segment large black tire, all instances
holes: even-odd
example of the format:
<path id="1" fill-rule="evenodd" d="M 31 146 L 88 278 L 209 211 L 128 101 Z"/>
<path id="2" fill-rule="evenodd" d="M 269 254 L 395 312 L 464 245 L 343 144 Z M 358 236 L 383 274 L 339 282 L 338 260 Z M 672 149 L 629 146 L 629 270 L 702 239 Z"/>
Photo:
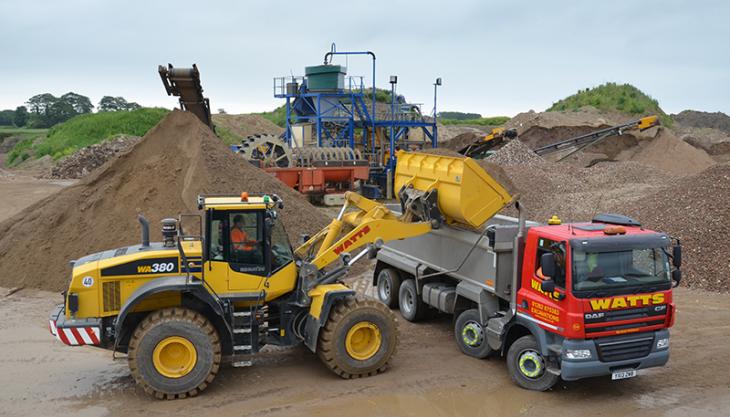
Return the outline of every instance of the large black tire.
<path id="1" fill-rule="evenodd" d="M 391 309 L 398 306 L 398 296 L 401 283 L 401 279 L 398 271 L 392 268 L 383 268 L 379 273 L 377 279 L 377 295 L 378 299 Z"/>
<path id="2" fill-rule="evenodd" d="M 207 387 L 214 379 L 219 369 L 221 358 L 221 349 L 219 337 L 216 330 L 206 318 L 197 312 L 182 308 L 168 308 L 151 313 L 138 325 L 131 338 L 128 350 L 128 362 L 132 375 L 137 383 L 148 393 L 160 399 L 173 399 L 196 395 Z M 174 372 L 175 367 L 183 363 L 180 373 L 163 375 L 167 372 Z M 194 348 L 194 355 L 191 355 L 190 347 Z M 173 358 L 166 363 L 164 358 Z"/>
<path id="3" fill-rule="evenodd" d="M 545 391 L 553 387 L 559 381 L 559 376 L 548 372 L 546 359 L 540 354 L 538 344 L 533 335 L 526 335 L 516 340 L 511 346 L 508 351 L 507 358 L 507 363 L 508 369 L 514 382 L 521 387 L 526 389 L 538 391 Z"/>
<path id="4" fill-rule="evenodd" d="M 455 340 L 460 349 L 465 354 L 480 359 L 485 358 L 494 352 L 488 345 L 486 335 L 486 327 L 480 323 L 480 315 L 477 309 L 470 309 L 463 312 L 457 317 L 454 328 Z"/>
<path id="5" fill-rule="evenodd" d="M 334 306 L 324 327 L 319 334 L 317 353 L 320 358 L 328 368 L 341 377 L 348 379 L 375 375 L 386 370 L 390 360 L 396 350 L 399 333 L 396 319 L 393 313 L 380 302 L 373 300 L 366 300 L 347 297 L 339 302 Z M 364 334 L 379 335 L 370 345 L 372 350 L 365 349 L 359 351 L 347 350 L 354 338 L 361 335 L 360 331 Z"/>
<path id="6" fill-rule="evenodd" d="M 416 284 L 414 279 L 407 279 L 402 282 L 399 291 L 399 309 L 403 318 L 411 322 L 416 322 L 423 318 L 426 312 L 427 307 L 418 294 L 416 288 Z"/>

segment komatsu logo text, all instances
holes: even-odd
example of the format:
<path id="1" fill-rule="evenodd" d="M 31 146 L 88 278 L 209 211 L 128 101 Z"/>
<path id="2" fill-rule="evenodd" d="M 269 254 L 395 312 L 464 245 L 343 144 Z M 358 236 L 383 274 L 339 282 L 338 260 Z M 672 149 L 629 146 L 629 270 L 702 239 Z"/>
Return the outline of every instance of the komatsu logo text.
<path id="1" fill-rule="evenodd" d="M 644 306 L 664 303 L 665 299 L 663 292 L 654 294 L 634 295 L 610 298 L 596 299 L 590 300 L 591 308 L 594 310 L 604 310 Z"/>
<path id="2" fill-rule="evenodd" d="M 354 233 L 354 235 L 347 240 L 336 247 L 334 249 L 335 254 L 339 254 L 347 249 L 356 243 L 359 239 L 371 231 L 369 226 L 365 226 L 358 231 Z"/>

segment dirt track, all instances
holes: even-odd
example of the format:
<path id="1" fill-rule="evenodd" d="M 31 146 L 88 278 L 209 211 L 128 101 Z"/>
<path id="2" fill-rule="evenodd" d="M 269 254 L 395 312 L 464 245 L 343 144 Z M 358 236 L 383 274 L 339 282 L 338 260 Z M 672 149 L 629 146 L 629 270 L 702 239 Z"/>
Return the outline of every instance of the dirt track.
<path id="1" fill-rule="evenodd" d="M 265 415 L 270 416 L 478 416 L 482 415 L 567 416 L 724 416 L 730 405 L 730 358 L 727 354 L 730 341 L 730 310 L 726 302 L 727 296 L 695 290 L 680 289 L 677 293 L 679 313 L 672 341 L 672 357 L 667 367 L 642 371 L 636 379 L 619 382 L 601 378 L 565 384 L 548 393 L 529 392 L 518 388 L 510 382 L 503 359 L 476 360 L 461 354 L 452 339 L 450 318 L 441 317 L 419 325 L 400 321 L 402 338 L 391 370 L 379 376 L 351 381 L 343 380 L 326 370 L 315 356 L 302 347 L 262 354 L 251 368 L 224 368 L 212 386 L 199 397 L 169 402 L 150 399 L 132 382 L 125 360 L 112 361 L 111 353 L 93 348 L 70 348 L 56 341 L 48 334 L 46 314 L 61 296 L 29 289 L 0 299 L 0 368 L 0 415 L 107 416 L 186 416 L 215 415 L 220 417 Z"/>

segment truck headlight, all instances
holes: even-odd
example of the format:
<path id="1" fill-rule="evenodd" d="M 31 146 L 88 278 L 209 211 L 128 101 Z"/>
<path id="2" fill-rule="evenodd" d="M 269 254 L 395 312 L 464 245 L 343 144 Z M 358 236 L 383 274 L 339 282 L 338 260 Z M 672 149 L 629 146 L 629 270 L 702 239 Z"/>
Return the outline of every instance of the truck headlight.
<path id="1" fill-rule="evenodd" d="M 657 340 L 656 347 L 658 349 L 665 349 L 669 347 L 669 338 L 662 338 Z"/>
<path id="2" fill-rule="evenodd" d="M 592 355 L 591 356 L 591 351 L 587 349 L 566 349 L 565 354 L 566 358 L 575 360 L 590 359 Z"/>

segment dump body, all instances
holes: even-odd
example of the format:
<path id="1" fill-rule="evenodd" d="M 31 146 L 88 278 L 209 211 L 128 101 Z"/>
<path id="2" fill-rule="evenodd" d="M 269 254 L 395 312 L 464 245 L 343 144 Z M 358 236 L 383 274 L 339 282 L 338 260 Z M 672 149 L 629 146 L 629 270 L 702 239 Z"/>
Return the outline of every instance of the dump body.
<path id="1" fill-rule="evenodd" d="M 379 252 L 376 258 L 416 276 L 441 272 L 458 281 L 460 286 L 483 289 L 505 301 L 509 300 L 513 274 L 514 252 L 514 239 L 518 231 L 518 218 L 496 215 L 480 228 L 472 230 L 458 226 L 445 226 L 433 230 L 427 234 L 406 240 L 389 241 Z M 490 248 L 489 239 L 484 231 L 488 227 L 494 229 L 495 246 Z"/>

